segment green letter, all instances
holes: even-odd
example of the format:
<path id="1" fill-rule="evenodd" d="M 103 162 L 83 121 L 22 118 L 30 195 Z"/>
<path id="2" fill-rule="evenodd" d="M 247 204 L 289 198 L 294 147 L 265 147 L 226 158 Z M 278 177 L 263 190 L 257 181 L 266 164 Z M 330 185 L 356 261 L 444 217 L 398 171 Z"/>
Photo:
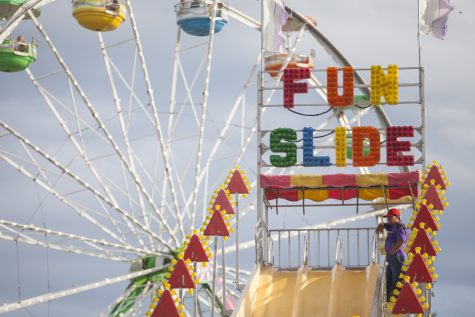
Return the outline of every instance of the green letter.
<path id="1" fill-rule="evenodd" d="M 297 134 L 295 130 L 288 128 L 279 128 L 272 131 L 270 135 L 270 150 L 275 153 L 283 153 L 287 156 L 273 155 L 270 156 L 270 161 L 273 166 L 280 167 L 288 167 L 296 164 L 297 160 L 297 147 L 295 143 L 290 141 L 297 141 Z M 287 141 L 286 143 L 281 142 L 282 140 Z"/>

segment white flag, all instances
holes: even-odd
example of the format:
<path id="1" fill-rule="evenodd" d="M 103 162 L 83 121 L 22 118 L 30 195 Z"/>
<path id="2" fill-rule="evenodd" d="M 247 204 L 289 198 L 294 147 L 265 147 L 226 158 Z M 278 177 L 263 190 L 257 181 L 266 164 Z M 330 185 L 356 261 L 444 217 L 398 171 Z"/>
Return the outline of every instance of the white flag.
<path id="1" fill-rule="evenodd" d="M 454 10 L 454 6 L 450 2 L 450 0 L 419 0 L 420 8 L 420 29 L 422 33 L 432 35 L 440 39 L 445 39 L 447 28 L 448 15 Z"/>
<path id="2" fill-rule="evenodd" d="M 263 48 L 265 51 L 278 52 L 285 52 L 285 36 L 282 30 L 283 27 L 287 21 L 288 15 L 285 10 L 285 6 L 282 0 L 264 0 L 263 32 Z"/>

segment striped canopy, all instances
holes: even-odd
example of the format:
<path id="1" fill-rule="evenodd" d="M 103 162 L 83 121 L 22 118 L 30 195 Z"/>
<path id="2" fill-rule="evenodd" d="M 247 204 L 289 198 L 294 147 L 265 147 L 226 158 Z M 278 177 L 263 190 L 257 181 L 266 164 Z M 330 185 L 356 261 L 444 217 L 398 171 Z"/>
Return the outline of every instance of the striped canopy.
<path id="1" fill-rule="evenodd" d="M 260 174 L 260 180 L 261 188 L 265 189 L 265 196 L 267 200 L 272 200 L 277 198 L 281 198 L 290 201 L 298 201 L 304 199 L 320 202 L 328 199 L 343 200 L 347 200 L 356 198 L 364 200 L 373 200 L 379 198 L 385 198 L 391 200 L 400 199 L 406 197 L 416 197 L 418 193 L 417 185 L 421 177 L 419 170 L 414 172 L 392 173 L 358 174 L 307 175 L 306 174 L 284 175 L 270 175 Z"/>

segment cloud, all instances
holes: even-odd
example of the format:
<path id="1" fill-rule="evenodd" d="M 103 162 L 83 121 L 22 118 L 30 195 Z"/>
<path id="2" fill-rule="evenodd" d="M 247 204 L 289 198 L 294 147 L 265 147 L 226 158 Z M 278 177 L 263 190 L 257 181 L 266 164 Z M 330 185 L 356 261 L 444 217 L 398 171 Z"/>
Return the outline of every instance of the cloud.
<path id="1" fill-rule="evenodd" d="M 423 37 L 423 63 L 426 70 L 427 144 L 428 160 L 437 159 L 444 165 L 453 185 L 448 191 L 450 207 L 441 219 L 443 227 L 437 238 L 443 249 L 436 265 L 442 279 L 436 286 L 435 308 L 441 316 L 464 316 L 474 292 L 472 281 L 463 278 L 471 275 L 474 258 L 467 250 L 471 250 L 470 224 L 473 217 L 470 211 L 471 202 L 468 192 L 474 176 L 472 165 L 475 142 L 473 124 L 475 117 L 472 109 L 474 32 L 472 15 L 475 10 L 474 2 L 458 0 L 457 5 L 463 6 L 464 15 L 451 15 L 447 41 Z M 356 67 L 368 67 L 372 64 L 417 66 L 416 3 L 399 2 L 339 0 L 331 1 L 290 1 L 286 4 L 316 18 L 320 28 Z M 108 121 L 115 116 L 114 104 L 96 35 L 79 27 L 72 17 L 70 2 L 57 1 L 44 9 L 40 20 L 95 108 L 106 121 L 122 151 L 126 152 L 117 121 Z M 72 146 L 61 147 L 67 138 L 24 73 L 0 75 L 0 89 L 2 93 L 0 117 L 65 164 L 73 160 L 74 172 L 87 179 L 96 188 L 100 188 L 85 168 Z M 216 38 L 213 59 L 209 118 L 217 121 L 218 128 L 227 118 L 227 111 L 237 95 L 256 57 L 260 39 L 258 33 L 232 20 Z M 161 116 L 165 123 L 170 97 L 176 34 L 176 23 L 172 1 L 148 1 L 134 4 L 149 74 Z M 51 196 L 42 204 L 36 186 L 2 162 L 1 167 L 0 193 L 1 217 L 26 222 L 41 204 L 49 228 L 101 238 L 110 238 L 85 222 Z M 129 267 L 74 255 L 50 252 L 51 279 L 55 290 L 125 273 Z M 39 58 L 31 68 L 35 75 L 48 77 L 40 81 L 61 100 L 70 102 L 69 85 L 60 69 L 49 49 L 30 22 L 24 22 L 15 32 L 40 37 Z M 121 285 L 52 303 L 52 316 L 93 316 L 124 289 Z M 46 291 L 46 256 L 44 250 L 21 246 L 20 266 L 24 295 L 35 295 Z M 8 262 L 0 274 L 2 293 L 16 301 L 16 260 L 14 243 L 1 241 L 0 249 Z M 148 136 L 134 143 L 147 169 L 152 175 L 156 142 L 151 126 L 139 119 L 131 132 L 135 136 Z M 196 146 L 196 123 L 188 117 L 182 121 L 175 136 L 195 135 L 194 140 L 177 143 L 175 148 L 175 170 L 183 171 Z M 122 187 L 130 186 L 130 194 L 138 202 L 132 203 L 134 215 L 141 216 L 134 182 L 120 182 L 123 172 L 117 160 L 105 157 L 93 163 Z M 188 78 L 193 78 L 195 69 L 206 51 L 206 38 L 194 38 L 182 33 L 183 49 L 202 44 L 202 48 L 182 56 Z M 133 72 L 133 44 L 111 48 L 111 57 L 130 82 Z M 317 48 L 316 69 L 335 64 L 311 38 L 306 37 L 299 52 L 305 53 L 311 48 Z M 131 39 L 131 31 L 125 25 L 115 32 L 103 34 L 108 44 Z M 103 210 L 98 201 L 89 193 L 76 193 L 68 196 L 95 210 Z M 259 17 L 259 2 L 234 0 L 230 3 L 254 17 Z M 112 152 L 110 147 L 93 136 L 87 143 L 92 156 Z M 315 223 L 354 213 L 353 209 L 333 212 L 305 216 Z M 233 142 L 233 148 L 224 147 L 217 156 L 224 159 L 235 152 L 240 136 L 236 128 L 226 141 Z M 248 96 L 246 126 L 252 125 L 256 101 L 255 85 Z M 303 121 L 291 122 L 286 111 L 269 117 L 269 124 L 303 125 Z M 293 213 L 285 216 L 281 213 L 272 217 L 276 226 L 304 221 Z M 246 234 L 242 241 L 252 240 L 256 216 L 251 212 L 243 222 Z M 28 157 L 23 150 L 3 136 L 0 140 L 0 148 Z M 207 121 L 205 148 L 209 149 L 217 137 L 216 126 Z M 142 79 L 137 74 L 136 85 L 139 99 L 147 105 L 147 98 Z M 156 200 L 162 185 L 161 173 L 144 182 L 150 187 L 157 184 Z M 192 188 L 194 180 L 191 173 L 183 180 L 186 199 Z M 253 251 L 240 259 L 249 270 L 254 263 Z M 128 91 L 120 83 L 119 94 L 124 105 L 128 103 Z M 233 159 L 229 158 L 216 163 L 217 169 L 225 171 Z M 129 207 L 126 195 L 115 192 L 119 205 Z M 81 115 L 94 127 L 98 127 L 83 107 Z M 403 121 L 404 116 L 391 108 L 391 119 Z M 219 182 L 220 173 L 212 172 L 210 184 Z M 194 110 L 199 110 L 200 91 L 193 92 L 197 102 Z M 37 212 L 32 222 L 42 225 L 41 214 Z M 254 169 L 255 152 L 246 157 Z M 34 315 L 45 316 L 45 306 L 36 311 Z M 184 89 L 180 86 L 178 100 L 184 101 Z M 8 316 L 27 316 L 21 311 Z M 189 106 L 185 109 L 190 116 L 193 109 Z M 173 217 L 169 213 L 165 216 L 173 222 Z M 68 123 L 75 128 L 74 119 Z M 200 197 L 206 203 L 209 197 Z M 106 221 L 103 214 L 97 218 Z M 366 120 L 375 121 L 374 115 Z M 77 95 L 75 101 L 82 106 Z M 232 123 L 241 124 L 239 118 Z M 134 239 L 130 243 L 138 245 Z"/>

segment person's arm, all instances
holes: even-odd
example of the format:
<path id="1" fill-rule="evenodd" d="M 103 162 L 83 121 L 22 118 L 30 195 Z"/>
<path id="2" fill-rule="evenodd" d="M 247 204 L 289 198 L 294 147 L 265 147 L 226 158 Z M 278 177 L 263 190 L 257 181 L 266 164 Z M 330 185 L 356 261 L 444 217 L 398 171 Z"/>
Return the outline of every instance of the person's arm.
<path id="1" fill-rule="evenodd" d="M 385 223 L 379 223 L 376 229 L 377 234 L 378 233 L 383 233 L 383 231 L 384 229 L 389 230 L 389 224 Z"/>
<path id="2" fill-rule="evenodd" d="M 390 251 L 390 255 L 392 255 L 398 252 L 402 245 L 403 245 L 404 241 L 405 240 L 398 240 L 395 244 L 391 249 Z"/>

